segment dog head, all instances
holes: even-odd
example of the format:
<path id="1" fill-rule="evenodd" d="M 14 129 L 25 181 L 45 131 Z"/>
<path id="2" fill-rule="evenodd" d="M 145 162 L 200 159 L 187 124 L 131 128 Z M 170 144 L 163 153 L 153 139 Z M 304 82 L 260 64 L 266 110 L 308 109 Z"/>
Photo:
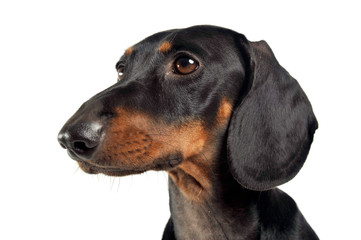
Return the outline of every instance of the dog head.
<path id="1" fill-rule="evenodd" d="M 192 28 L 171 30 L 155 34 L 127 49 L 116 65 L 118 80 L 114 85 L 96 95 L 83 104 L 80 108 L 67 122 L 58 135 L 59 142 L 86 173 L 102 173 L 115 176 L 121 176 L 143 172 L 149 170 L 165 170 L 170 171 L 185 164 L 189 165 L 185 174 L 192 170 L 194 165 L 203 166 L 194 174 L 207 175 L 213 161 L 226 141 L 227 161 L 233 177 L 244 187 L 254 190 L 267 190 L 283 183 L 294 177 L 303 165 L 307 155 L 317 126 L 317 122 L 308 99 L 296 81 L 279 65 L 267 43 L 262 41 L 255 43 L 249 41 L 242 35 L 227 29 L 209 26 L 197 26 Z"/>

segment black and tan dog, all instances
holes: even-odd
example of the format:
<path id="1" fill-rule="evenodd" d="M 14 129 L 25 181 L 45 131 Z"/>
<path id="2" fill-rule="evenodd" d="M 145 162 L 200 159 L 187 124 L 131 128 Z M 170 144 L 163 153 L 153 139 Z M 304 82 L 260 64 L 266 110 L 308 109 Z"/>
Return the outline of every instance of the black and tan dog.
<path id="1" fill-rule="evenodd" d="M 266 42 L 250 42 L 243 35 L 227 29 L 209 26 L 196 26 L 191 28 L 172 30 L 158 33 L 127 49 L 116 65 L 119 76 L 117 83 L 96 95 L 82 105 L 61 130 L 58 137 L 59 142 L 78 163 L 81 169 L 88 173 L 101 173 L 113 176 L 122 176 L 141 173 L 150 170 L 163 170 L 168 171 L 171 215 L 162 239 L 263 239 L 293 239 L 318 239 L 291 198 L 275 187 L 292 179 L 302 167 L 309 151 L 317 125 L 310 103 L 298 83 L 279 64 Z"/>

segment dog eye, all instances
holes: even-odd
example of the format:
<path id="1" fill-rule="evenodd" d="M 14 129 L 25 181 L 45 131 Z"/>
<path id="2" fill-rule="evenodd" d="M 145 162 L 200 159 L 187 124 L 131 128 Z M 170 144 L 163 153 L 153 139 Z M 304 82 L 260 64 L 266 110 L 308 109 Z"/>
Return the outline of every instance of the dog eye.
<path id="1" fill-rule="evenodd" d="M 183 75 L 189 74 L 197 70 L 199 66 L 197 62 L 193 59 L 188 57 L 179 57 L 174 63 L 174 67 L 173 72 L 178 74 Z"/>
<path id="2" fill-rule="evenodd" d="M 124 70 L 124 66 L 120 66 L 117 70 L 118 74 L 118 78 L 117 81 L 119 82 L 123 76 Z"/>

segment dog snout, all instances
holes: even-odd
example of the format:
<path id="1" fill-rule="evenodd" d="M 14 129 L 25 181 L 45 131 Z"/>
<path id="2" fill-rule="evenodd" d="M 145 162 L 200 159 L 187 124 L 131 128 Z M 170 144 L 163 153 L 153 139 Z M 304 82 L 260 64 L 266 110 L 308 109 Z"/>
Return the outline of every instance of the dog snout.
<path id="1" fill-rule="evenodd" d="M 102 124 L 95 122 L 87 123 L 83 122 L 79 123 L 69 126 L 65 125 L 58 135 L 58 140 L 60 144 L 63 148 L 67 149 L 70 156 L 74 159 L 79 161 L 81 160 L 85 161 L 90 160 L 100 142 L 101 135 L 102 129 Z"/>

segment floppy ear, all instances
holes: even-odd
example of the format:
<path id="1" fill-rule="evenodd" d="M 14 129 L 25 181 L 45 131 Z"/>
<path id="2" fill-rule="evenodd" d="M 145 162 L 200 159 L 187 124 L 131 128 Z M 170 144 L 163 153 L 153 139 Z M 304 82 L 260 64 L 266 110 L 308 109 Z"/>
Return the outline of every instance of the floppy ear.
<path id="1" fill-rule="evenodd" d="M 313 139 L 313 135 L 318 125 L 307 97 L 295 79 L 291 77 L 287 71 L 280 66 L 268 45 L 265 41 L 257 42 L 249 42 L 244 38 L 241 42 L 241 50 L 246 60 L 249 90 L 235 109 L 230 121 L 227 140 L 227 150 L 229 166 L 233 177 L 244 187 L 252 190 L 263 191 L 273 188 L 290 180 L 296 175 L 303 165 L 308 153 Z"/>

